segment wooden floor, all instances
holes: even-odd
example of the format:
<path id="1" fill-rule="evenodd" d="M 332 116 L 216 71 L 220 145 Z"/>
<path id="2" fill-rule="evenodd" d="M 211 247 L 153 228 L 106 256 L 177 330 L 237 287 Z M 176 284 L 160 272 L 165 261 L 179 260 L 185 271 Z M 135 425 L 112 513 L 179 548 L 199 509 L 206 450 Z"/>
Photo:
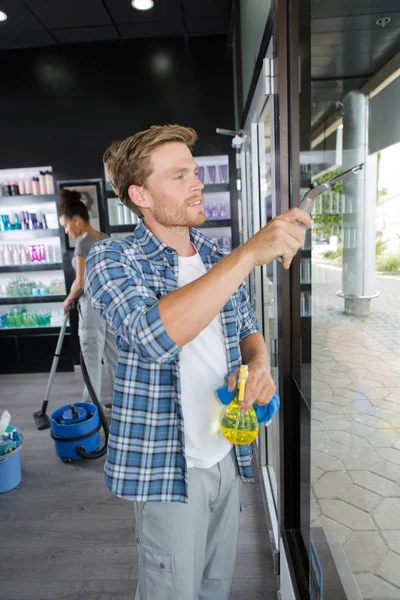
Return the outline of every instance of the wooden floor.
<path id="1" fill-rule="evenodd" d="M 47 381 L 47 375 L 26 375 L 0 376 L 0 411 L 7 407 L 12 416 L 12 424 L 20 428 L 24 436 L 22 451 L 23 482 L 12 491 L 0 495 L 0 596 L 5 600 L 130 600 L 134 598 L 138 575 L 137 556 L 134 533 L 134 517 L 131 503 L 117 498 L 108 491 L 103 482 L 102 474 L 104 459 L 65 465 L 56 457 L 49 431 L 37 431 L 31 414 L 40 408 Z M 276 599 L 277 581 L 273 574 L 272 557 L 259 483 L 244 485 L 244 502 L 232 599 L 239 600 Z M 79 370 L 75 373 L 57 374 L 52 392 L 50 411 L 61 405 L 80 400 L 82 381 Z"/>

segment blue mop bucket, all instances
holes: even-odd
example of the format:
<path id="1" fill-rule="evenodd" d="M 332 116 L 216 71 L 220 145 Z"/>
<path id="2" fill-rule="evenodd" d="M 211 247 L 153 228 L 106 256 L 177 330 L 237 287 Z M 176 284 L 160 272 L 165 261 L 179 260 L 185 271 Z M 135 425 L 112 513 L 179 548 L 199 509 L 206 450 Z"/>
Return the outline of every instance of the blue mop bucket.
<path id="1" fill-rule="evenodd" d="M 100 449 L 101 440 L 100 435 L 100 430 L 101 426 L 98 409 L 94 404 L 81 402 L 70 405 L 63 406 L 52 413 L 50 418 L 51 422 L 51 436 L 55 443 L 56 455 L 64 461 L 68 462 L 72 460 L 82 460 L 83 457 L 79 455 L 76 451 L 78 447 L 83 447 L 87 453 L 91 453 Z"/>
<path id="2" fill-rule="evenodd" d="M 5 455 L 0 456 L 0 493 L 8 492 L 18 486 L 22 480 L 22 476 L 20 455 L 20 451 L 23 441 L 23 436 L 16 427 L 15 430 L 15 435 L 17 435 L 19 439 L 19 446 Z"/>

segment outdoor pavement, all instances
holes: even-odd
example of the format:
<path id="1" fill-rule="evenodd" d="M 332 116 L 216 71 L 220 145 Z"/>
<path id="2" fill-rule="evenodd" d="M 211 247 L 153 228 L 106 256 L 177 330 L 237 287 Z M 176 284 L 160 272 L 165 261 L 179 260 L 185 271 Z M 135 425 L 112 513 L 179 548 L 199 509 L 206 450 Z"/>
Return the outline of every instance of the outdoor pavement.
<path id="1" fill-rule="evenodd" d="M 400 599 L 400 277 L 377 276 L 375 288 L 381 295 L 372 301 L 371 314 L 367 319 L 343 315 L 344 300 L 334 294 L 341 289 L 341 268 L 313 260 L 312 352 L 312 526 L 322 526 L 329 539 L 340 541 L 360 592 L 358 597 L 366 600 Z"/>

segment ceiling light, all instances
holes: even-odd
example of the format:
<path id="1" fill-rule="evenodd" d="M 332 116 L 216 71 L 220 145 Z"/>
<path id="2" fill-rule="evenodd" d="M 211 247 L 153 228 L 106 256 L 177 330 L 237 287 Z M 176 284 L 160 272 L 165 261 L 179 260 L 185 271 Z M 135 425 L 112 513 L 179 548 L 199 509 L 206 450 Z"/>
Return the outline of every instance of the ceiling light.
<path id="1" fill-rule="evenodd" d="M 154 1 L 152 0 L 132 0 L 131 4 L 133 8 L 134 8 L 138 10 L 148 10 L 154 7 Z"/>
<path id="2" fill-rule="evenodd" d="M 0 22 L 6 21 L 7 19 L 7 14 L 5 12 L 1 11 L 0 12 Z"/>

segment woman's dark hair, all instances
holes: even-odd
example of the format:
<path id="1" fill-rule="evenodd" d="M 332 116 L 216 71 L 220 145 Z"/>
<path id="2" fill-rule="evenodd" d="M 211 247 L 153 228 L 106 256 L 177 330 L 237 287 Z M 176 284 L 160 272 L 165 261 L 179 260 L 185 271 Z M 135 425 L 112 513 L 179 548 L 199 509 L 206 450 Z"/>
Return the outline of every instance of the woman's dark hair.
<path id="1" fill-rule="evenodd" d="M 86 205 L 82 202 L 80 193 L 76 191 L 65 189 L 61 189 L 59 193 L 60 200 L 59 213 L 59 217 L 63 216 L 70 219 L 76 216 L 80 216 L 84 222 L 89 222 L 89 214 Z"/>

